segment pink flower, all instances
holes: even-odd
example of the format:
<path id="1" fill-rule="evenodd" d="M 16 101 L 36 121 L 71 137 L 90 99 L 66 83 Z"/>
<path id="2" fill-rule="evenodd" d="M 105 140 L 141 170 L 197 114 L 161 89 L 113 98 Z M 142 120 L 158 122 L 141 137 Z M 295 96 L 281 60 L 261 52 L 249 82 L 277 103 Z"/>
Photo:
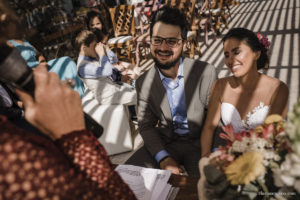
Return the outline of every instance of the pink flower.
<path id="1" fill-rule="evenodd" d="M 261 33 L 257 33 L 257 37 L 262 45 L 267 49 L 269 49 L 270 45 L 270 42 L 269 42 L 267 37 L 264 37 Z"/>
<path id="2" fill-rule="evenodd" d="M 244 137 L 251 137 L 251 136 L 250 132 L 244 131 L 240 132 L 235 134 L 235 139 L 239 141 L 242 141 Z"/>
<path id="3" fill-rule="evenodd" d="M 260 40 L 264 37 L 261 33 L 257 33 L 257 38 Z"/>
<path id="4" fill-rule="evenodd" d="M 262 129 L 262 134 L 264 139 L 267 140 L 273 135 L 274 129 L 274 124 L 271 124 L 267 126 L 263 126 Z"/>
<path id="5" fill-rule="evenodd" d="M 226 132 L 224 133 L 220 133 L 220 138 L 224 139 L 224 141 L 225 139 L 227 143 L 231 144 L 235 139 L 234 129 L 232 125 L 233 124 L 228 124 L 230 125 L 224 126 L 221 128 Z"/>

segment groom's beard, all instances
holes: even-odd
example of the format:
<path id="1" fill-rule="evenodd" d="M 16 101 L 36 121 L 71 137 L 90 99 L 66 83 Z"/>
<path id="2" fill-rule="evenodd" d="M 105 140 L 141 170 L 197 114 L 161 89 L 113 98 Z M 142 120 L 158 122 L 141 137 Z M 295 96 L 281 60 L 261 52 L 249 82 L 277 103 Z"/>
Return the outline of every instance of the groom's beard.
<path id="1" fill-rule="evenodd" d="M 179 55 L 170 61 L 165 63 L 161 63 L 156 57 L 156 56 L 151 53 L 152 57 L 154 61 L 155 65 L 156 66 L 160 69 L 162 69 L 167 70 L 175 66 L 176 64 L 180 59 L 182 53 L 182 51 Z M 174 53 L 170 51 L 166 51 L 156 50 L 153 52 L 157 53 L 158 52 L 162 52 L 169 53 L 171 55 Z"/>

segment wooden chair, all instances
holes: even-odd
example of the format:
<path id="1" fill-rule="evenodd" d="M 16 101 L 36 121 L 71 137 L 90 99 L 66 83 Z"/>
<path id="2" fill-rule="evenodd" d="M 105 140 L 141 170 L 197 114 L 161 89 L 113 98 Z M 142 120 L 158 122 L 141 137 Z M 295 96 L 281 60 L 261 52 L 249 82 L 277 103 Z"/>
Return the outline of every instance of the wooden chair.
<path id="1" fill-rule="evenodd" d="M 180 9 L 187 17 L 188 22 L 190 26 L 189 25 L 189 30 L 187 34 L 187 45 L 185 51 L 185 52 L 189 57 L 193 58 L 195 54 L 196 51 L 199 56 L 201 56 L 200 45 L 199 46 L 198 36 L 197 32 L 198 34 L 199 25 L 198 27 L 199 18 L 195 9 L 195 5 L 196 1 L 194 0 L 170 0 L 166 2 L 166 5 Z"/>
<path id="2" fill-rule="evenodd" d="M 238 5 L 236 6 L 240 5 L 240 4 L 239 0 L 223 0 L 224 7 L 226 8 L 227 12 L 229 17 L 231 18 L 231 11 L 230 13 L 231 6 Z"/>
<path id="3" fill-rule="evenodd" d="M 159 0 L 148 0 L 150 1 L 145 1 L 140 3 L 134 4 L 136 15 L 137 13 L 137 17 L 136 18 L 139 25 L 137 27 L 136 25 L 136 30 L 140 31 L 141 35 L 148 31 L 149 26 L 150 24 L 153 13 L 163 6 L 163 4 L 161 4 L 160 5 Z"/>
<path id="4" fill-rule="evenodd" d="M 108 39 L 108 44 L 111 49 L 116 53 L 119 59 L 129 59 L 130 62 L 134 65 L 135 65 L 135 61 L 133 52 L 134 46 L 135 27 L 134 20 L 134 6 L 130 5 L 120 5 L 113 8 L 110 8 L 110 12 L 113 26 L 114 30 L 114 36 L 116 37 Z"/>
<path id="5" fill-rule="evenodd" d="M 149 30 L 152 14 L 156 11 L 163 6 L 163 4 L 159 4 L 159 0 L 151 0 L 149 1 L 145 1 L 140 3 L 134 4 L 135 8 L 135 11 L 137 15 L 136 19 L 137 19 L 138 26 L 136 26 L 136 30 L 139 34 L 139 35 L 135 37 L 134 42 L 135 40 L 136 56 L 136 62 L 138 67 L 139 65 L 141 57 L 142 58 L 146 58 L 146 57 L 148 53 L 150 42 L 150 28 Z"/>
<path id="6" fill-rule="evenodd" d="M 224 0 L 206 0 L 205 3 L 205 8 L 201 11 L 201 15 L 204 16 L 208 17 L 210 19 L 209 21 L 215 30 L 216 33 L 218 34 L 220 31 L 221 26 L 224 25 L 228 30 L 227 16 L 225 12 L 225 7 Z"/>
<path id="7" fill-rule="evenodd" d="M 200 32 L 204 32 L 205 42 L 206 45 L 208 45 L 208 38 L 209 32 L 212 32 L 214 37 L 214 40 L 216 40 L 216 36 L 217 34 L 215 28 L 213 24 L 213 18 L 211 12 L 206 13 L 205 11 L 208 10 L 210 10 L 211 5 L 210 0 L 205 0 L 202 6 L 197 8 L 198 9 L 197 13 L 198 13 L 200 17 L 199 24 L 198 24 L 200 28 L 199 31 Z"/>

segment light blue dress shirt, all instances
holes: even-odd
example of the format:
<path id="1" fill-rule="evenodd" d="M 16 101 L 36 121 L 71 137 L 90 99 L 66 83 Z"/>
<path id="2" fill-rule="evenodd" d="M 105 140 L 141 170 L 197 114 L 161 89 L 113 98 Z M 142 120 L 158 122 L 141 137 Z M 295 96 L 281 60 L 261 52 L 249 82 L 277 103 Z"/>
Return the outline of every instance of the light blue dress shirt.
<path id="1" fill-rule="evenodd" d="M 173 122 L 174 132 L 178 134 L 179 135 L 185 135 L 189 132 L 187 116 L 186 102 L 185 99 L 184 82 L 184 78 L 183 67 L 182 58 L 180 58 L 180 63 L 179 65 L 177 77 L 175 83 L 172 78 L 169 78 L 165 77 L 159 70 L 159 74 L 162 81 L 163 85 L 166 90 L 167 95 L 171 111 Z M 168 152 L 166 150 L 162 150 L 155 155 L 155 159 L 157 160 L 158 164 L 164 157 L 169 156 Z"/>

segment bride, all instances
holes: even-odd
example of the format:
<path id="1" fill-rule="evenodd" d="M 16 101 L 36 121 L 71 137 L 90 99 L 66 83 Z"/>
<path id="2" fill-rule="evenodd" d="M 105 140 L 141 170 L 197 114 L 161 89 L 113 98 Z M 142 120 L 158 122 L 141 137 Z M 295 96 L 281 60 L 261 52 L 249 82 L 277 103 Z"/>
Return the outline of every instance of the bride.
<path id="1" fill-rule="evenodd" d="M 225 60 L 225 64 L 231 71 L 233 76 L 223 78 L 215 81 L 212 88 L 206 121 L 201 134 L 201 139 L 202 157 L 210 155 L 214 131 L 219 123 L 220 119 L 225 126 L 231 123 L 234 129 L 235 133 L 245 130 L 252 129 L 263 123 L 267 115 L 272 114 L 279 114 L 285 117 L 287 113 L 289 92 L 287 86 L 279 80 L 258 72 L 258 70 L 263 68 L 268 67 L 269 59 L 267 53 L 268 48 L 270 44 L 267 39 L 260 34 L 257 35 L 248 29 L 240 28 L 233 28 L 224 36 L 223 41 Z"/>

